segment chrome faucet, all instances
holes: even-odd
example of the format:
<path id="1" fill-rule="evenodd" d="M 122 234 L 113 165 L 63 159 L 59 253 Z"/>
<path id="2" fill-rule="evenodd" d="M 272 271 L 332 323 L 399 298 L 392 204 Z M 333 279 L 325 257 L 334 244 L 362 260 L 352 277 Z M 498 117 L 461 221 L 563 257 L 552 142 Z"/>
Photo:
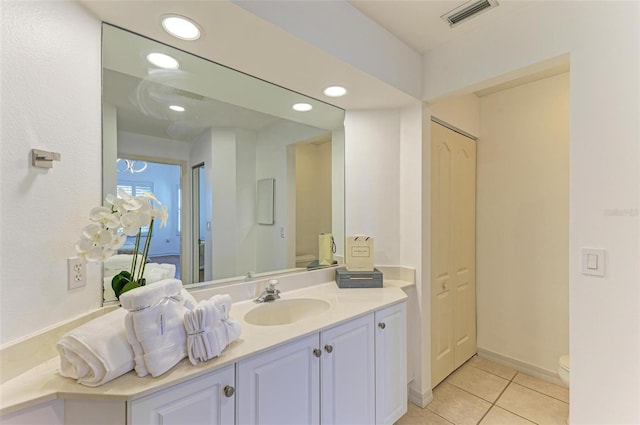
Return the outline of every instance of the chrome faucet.
<path id="1" fill-rule="evenodd" d="M 261 294 L 254 302 L 256 303 L 271 302 L 276 300 L 280 298 L 280 291 L 274 287 L 278 284 L 278 281 L 274 279 L 269 280 L 265 289 Z"/>

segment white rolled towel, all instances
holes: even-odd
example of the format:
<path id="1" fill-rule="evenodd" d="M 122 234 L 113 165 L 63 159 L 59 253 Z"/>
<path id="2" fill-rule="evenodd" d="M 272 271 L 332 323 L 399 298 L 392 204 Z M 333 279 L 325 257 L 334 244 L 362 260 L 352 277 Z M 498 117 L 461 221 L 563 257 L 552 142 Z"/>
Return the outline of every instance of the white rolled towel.
<path id="1" fill-rule="evenodd" d="M 140 377 L 150 374 L 155 377 L 163 374 L 186 356 L 186 335 L 183 323 L 184 313 L 197 304 L 194 299 L 182 286 L 181 280 L 173 279 L 168 279 L 121 294 L 120 301 L 123 307 L 129 311 L 125 318 L 125 325 L 127 338 L 135 354 L 135 369 Z"/>
<path id="2" fill-rule="evenodd" d="M 78 380 L 78 383 L 93 387 L 99 386 L 116 378 L 128 372 L 134 368 L 134 354 L 126 336 L 124 322 L 127 311 L 121 308 L 92 320 L 68 332 L 58 341 L 56 348 L 60 356 L 60 375 Z"/>
<path id="3" fill-rule="evenodd" d="M 241 330 L 239 323 L 229 317 L 231 306 L 231 297 L 227 295 L 216 295 L 210 299 L 199 303 L 193 311 L 187 311 L 184 316 L 184 324 L 187 335 L 187 351 L 190 362 L 194 365 L 202 361 L 207 361 L 218 356 L 229 344 L 240 336 Z"/>

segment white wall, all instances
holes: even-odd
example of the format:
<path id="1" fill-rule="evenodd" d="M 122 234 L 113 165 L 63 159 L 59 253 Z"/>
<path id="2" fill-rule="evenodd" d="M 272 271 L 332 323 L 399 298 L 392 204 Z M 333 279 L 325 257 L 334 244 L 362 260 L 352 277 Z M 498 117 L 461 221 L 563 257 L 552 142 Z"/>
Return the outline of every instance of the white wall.
<path id="1" fill-rule="evenodd" d="M 2 233 L 0 243 L 0 343 L 5 343 L 101 306 L 101 290 L 100 267 L 88 266 L 88 286 L 72 291 L 67 290 L 67 257 L 75 256 L 74 244 L 82 227 L 87 223 L 90 209 L 101 204 L 101 88 L 100 23 L 77 4 L 65 1 L 47 2 L 1 1 L 1 76 L 1 129 L 0 138 L 1 168 L 0 207 L 2 219 Z M 49 170 L 31 167 L 30 151 L 32 147 L 61 153 L 61 159 Z"/>
<path id="2" fill-rule="evenodd" d="M 235 263 L 237 275 L 243 275 L 256 269 L 256 240 L 257 222 L 256 213 L 257 209 L 256 196 L 256 148 L 257 136 L 255 132 L 236 128 L 236 157 L 237 161 L 236 170 L 236 245 L 237 249 Z"/>
<path id="3" fill-rule="evenodd" d="M 638 284 L 640 280 L 640 223 L 637 211 L 640 199 L 640 127 L 637 120 L 640 112 L 640 4 L 635 2 L 538 2 L 518 12 L 502 25 L 476 31 L 473 36 L 457 39 L 427 54 L 424 62 L 425 100 L 467 88 L 481 87 L 487 81 L 535 63 L 568 53 L 571 61 L 569 265 L 570 297 L 571 421 L 579 424 L 640 423 L 640 362 L 640 296 Z M 607 276 L 603 278 L 585 276 L 580 273 L 580 247 L 604 248 L 607 252 Z M 616 215 L 615 209 L 629 212 Z"/>
<path id="4" fill-rule="evenodd" d="M 366 235 L 374 238 L 374 262 L 379 265 L 400 264 L 400 110 L 345 111 L 345 236 L 358 235 Z"/>
<path id="5" fill-rule="evenodd" d="M 559 357 L 569 352 L 569 278 L 568 274 L 569 194 L 569 74 L 565 73 L 502 91 L 480 98 L 480 139 L 477 145 L 477 223 L 476 228 L 477 336 L 478 348 L 546 370 L 549 375 L 555 375 Z"/>
<path id="6" fill-rule="evenodd" d="M 325 51 L 331 55 L 415 97 L 420 97 L 422 84 L 421 75 L 421 55 L 405 44 L 387 30 L 381 27 L 346 1 L 300 1 L 296 2 L 286 1 L 233 1 L 237 5 L 280 27 L 299 38 Z M 348 86 L 348 82 L 339 82 Z"/>

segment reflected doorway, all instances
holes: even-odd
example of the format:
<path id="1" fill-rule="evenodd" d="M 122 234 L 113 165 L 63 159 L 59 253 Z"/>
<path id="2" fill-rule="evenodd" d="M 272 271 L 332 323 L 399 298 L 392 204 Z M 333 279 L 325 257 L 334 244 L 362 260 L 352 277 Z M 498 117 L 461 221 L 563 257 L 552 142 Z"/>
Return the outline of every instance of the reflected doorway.
<path id="1" fill-rule="evenodd" d="M 182 184 L 181 177 L 182 169 L 181 165 L 160 162 L 146 158 L 138 157 L 119 157 L 117 161 L 117 188 L 133 196 L 140 195 L 147 192 L 151 192 L 168 208 L 168 219 L 165 227 L 160 227 L 160 222 L 156 221 L 154 225 L 148 259 L 148 263 L 169 264 L 175 265 L 175 277 L 180 279 L 182 254 L 181 243 L 182 219 Z M 118 251 L 119 254 L 132 254 L 134 249 L 135 236 L 131 236 Z M 141 245 L 145 242 L 148 229 L 142 228 Z"/>

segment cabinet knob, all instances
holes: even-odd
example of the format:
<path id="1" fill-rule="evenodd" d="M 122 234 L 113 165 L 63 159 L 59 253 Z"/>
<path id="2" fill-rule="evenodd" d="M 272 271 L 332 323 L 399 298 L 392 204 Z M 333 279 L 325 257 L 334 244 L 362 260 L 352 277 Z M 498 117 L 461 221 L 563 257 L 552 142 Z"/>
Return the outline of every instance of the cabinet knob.
<path id="1" fill-rule="evenodd" d="M 235 392 L 235 388 L 233 386 L 227 385 L 223 388 L 223 392 L 226 397 L 229 398 L 233 396 Z"/>
<path id="2" fill-rule="evenodd" d="M 313 351 L 314 356 L 319 357 L 317 358 L 321 357 L 322 353 L 322 350 L 321 350 L 317 348 L 316 347 Z"/>
<path id="3" fill-rule="evenodd" d="M 324 348 L 327 353 L 331 353 L 333 350 L 333 346 L 328 344 L 324 346 Z"/>
<path id="4" fill-rule="evenodd" d="M 379 321 L 378 326 L 380 329 L 385 329 L 386 325 L 384 322 L 380 322 Z"/>

